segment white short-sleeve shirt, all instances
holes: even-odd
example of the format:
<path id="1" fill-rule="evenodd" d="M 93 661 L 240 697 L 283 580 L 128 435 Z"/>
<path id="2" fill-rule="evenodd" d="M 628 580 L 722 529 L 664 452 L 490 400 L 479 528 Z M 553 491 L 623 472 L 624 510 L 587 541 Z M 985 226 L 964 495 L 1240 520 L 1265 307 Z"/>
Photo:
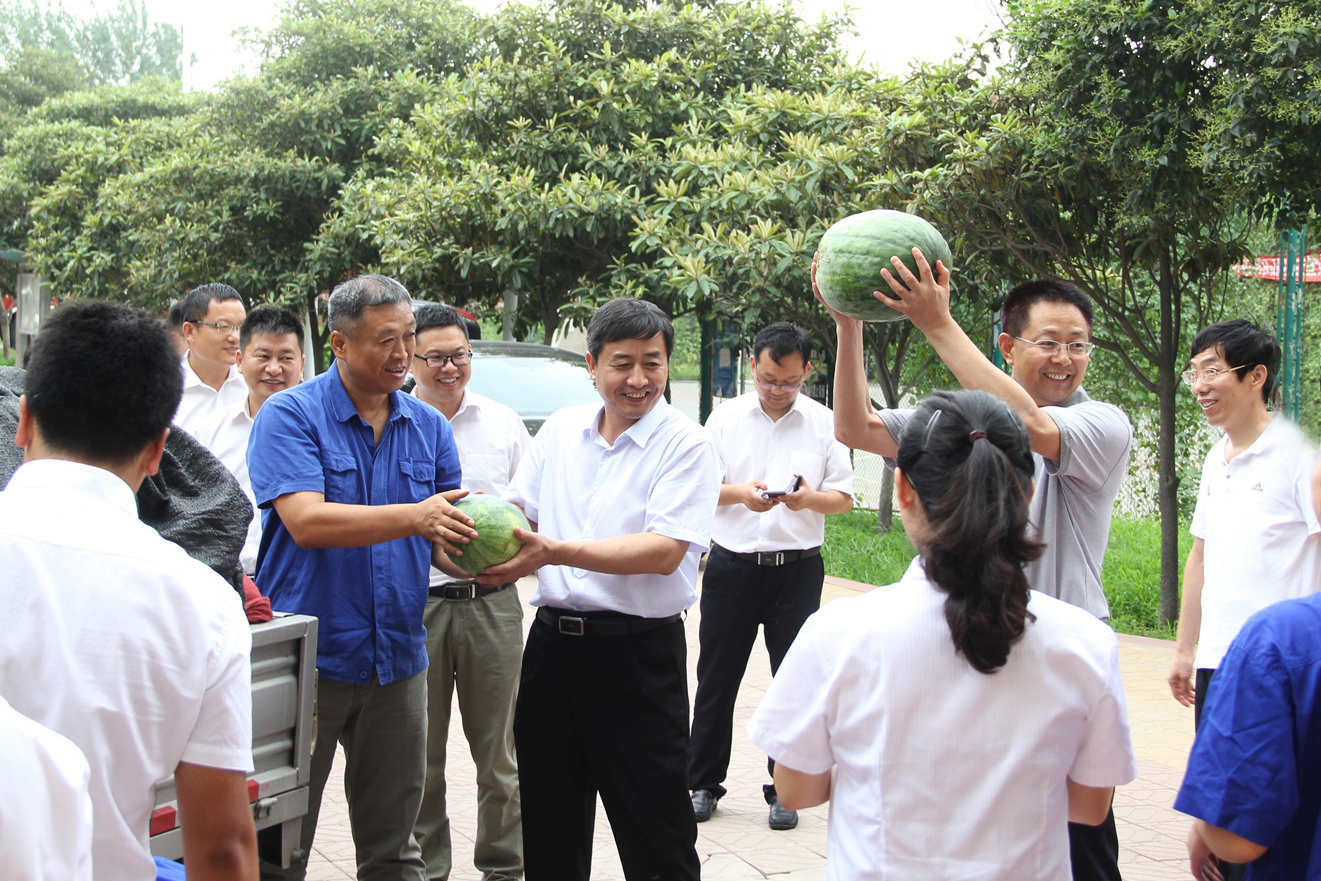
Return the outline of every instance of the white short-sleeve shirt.
<path id="1" fill-rule="evenodd" d="M 450 423 L 459 457 L 462 473 L 462 488 L 503 498 L 523 457 L 531 445 L 532 440 L 520 416 L 510 407 L 465 388 L 463 400 Z M 436 586 L 456 580 L 433 566 L 430 571 L 430 585 Z M 420 399 L 415 388 L 413 395 Z"/>
<path id="2" fill-rule="evenodd" d="M 89 794 L 90 770 L 86 758 L 72 741 L 15 711 L 0 696 L 0 877 L 39 881 L 91 881 L 92 804 Z"/>
<path id="3" fill-rule="evenodd" d="M 44 459 L 23 463 L 0 495 L 0 603 L 5 612 L 4 638 L 0 642 L 0 691 L 17 711 L 72 740 L 84 753 L 90 766 L 94 824 L 93 855 L 97 881 L 138 881 L 155 876 L 147 841 L 155 784 L 173 773 L 180 762 L 246 773 L 252 772 L 251 737 L 250 631 L 238 595 L 221 577 L 138 519 L 134 495 L 125 482 L 107 470 L 74 462 Z"/>
<path id="4" fill-rule="evenodd" d="M 1321 585 L 1321 531 L 1312 502 L 1310 479 L 1317 451 L 1296 426 L 1277 414 L 1252 445 L 1227 462 L 1225 437 L 1215 444 L 1205 458 L 1191 529 L 1193 535 L 1204 540 L 1204 579 L 1201 597 L 1201 622 L 1194 667 L 1216 669 L 1240 627 L 1256 612 L 1276 602 L 1315 593 Z"/>
<path id="5" fill-rule="evenodd" d="M 1130 782 L 1136 774 L 1114 633 L 1086 611 L 1033 591 L 1028 606 L 1033 620 L 1001 669 L 990 675 L 980 674 L 956 652 L 943 612 L 945 595 L 929 583 L 917 558 L 899 583 L 826 605 L 805 623 L 750 723 L 748 733 L 759 748 L 787 767 L 814 775 L 833 769 L 826 877 L 835 881 L 892 878 L 1064 881 L 1071 878 L 1067 824 L 1067 778 L 1087 786 L 1108 787 Z"/>
<path id="6" fill-rule="evenodd" d="M 803 475 L 805 488 L 821 491 L 837 491 L 853 497 L 853 471 L 847 447 L 835 439 L 833 414 L 828 408 L 801 393 L 797 395 L 791 408 L 776 421 L 766 414 L 755 391 L 724 402 L 712 412 L 705 425 L 712 435 L 725 484 L 740 484 L 761 479 L 771 490 L 787 488 L 795 474 Z M 726 549 L 738 553 L 804 549 L 820 546 L 824 542 L 825 514 L 810 510 L 793 511 L 781 504 L 764 513 L 754 512 L 741 503 L 717 507 L 712 539 Z"/>
<path id="7" fill-rule="evenodd" d="M 506 498 L 521 506 L 540 531 L 554 539 L 591 540 L 651 532 L 690 544 L 679 569 L 669 575 L 609 575 L 567 566 L 542 567 L 531 604 L 584 611 L 611 611 L 651 618 L 667 617 L 687 609 L 695 599 L 699 560 L 709 543 L 720 483 L 715 454 L 707 430 L 662 400 L 609 445 L 597 430 L 604 409 L 599 403 L 562 408 L 545 422 L 520 466 Z"/>
<path id="8" fill-rule="evenodd" d="M 202 421 L 194 435 L 234 476 L 253 507 L 253 514 L 239 559 L 243 572 L 251 576 L 255 571 L 261 535 L 261 518 L 251 486 L 247 463 L 248 445 L 254 420 L 249 411 L 249 402 L 246 396 L 241 402 L 214 414 Z"/>
<path id="9" fill-rule="evenodd" d="M 227 376 L 219 389 L 212 388 L 200 378 L 189 362 L 189 358 L 186 354 L 180 363 L 184 381 L 182 398 L 173 420 L 174 425 L 186 430 L 195 437 L 202 426 L 222 411 L 245 400 L 248 394 L 248 387 L 236 365 L 231 365 Z"/>

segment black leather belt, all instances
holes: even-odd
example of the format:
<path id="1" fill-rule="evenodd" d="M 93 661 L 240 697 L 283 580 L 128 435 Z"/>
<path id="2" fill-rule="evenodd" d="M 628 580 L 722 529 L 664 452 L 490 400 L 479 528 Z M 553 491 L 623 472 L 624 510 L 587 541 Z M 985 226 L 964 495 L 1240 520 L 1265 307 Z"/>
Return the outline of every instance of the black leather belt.
<path id="1" fill-rule="evenodd" d="M 645 618 L 609 612 L 580 612 L 549 607 L 539 607 L 536 614 L 537 620 L 564 635 L 575 636 L 620 636 L 650 632 L 680 620 L 681 616 L 677 614 L 662 618 Z"/>
<path id="2" fill-rule="evenodd" d="M 470 600 L 484 597 L 512 586 L 512 582 L 493 587 L 485 586 L 471 581 L 469 582 L 456 582 L 428 588 L 430 596 L 448 600 Z"/>
<path id="3" fill-rule="evenodd" d="M 734 552 L 717 544 L 713 544 L 713 550 L 717 549 L 729 556 L 760 566 L 780 566 L 806 559 L 820 554 L 820 546 L 806 549 L 766 552 L 744 553 Z"/>

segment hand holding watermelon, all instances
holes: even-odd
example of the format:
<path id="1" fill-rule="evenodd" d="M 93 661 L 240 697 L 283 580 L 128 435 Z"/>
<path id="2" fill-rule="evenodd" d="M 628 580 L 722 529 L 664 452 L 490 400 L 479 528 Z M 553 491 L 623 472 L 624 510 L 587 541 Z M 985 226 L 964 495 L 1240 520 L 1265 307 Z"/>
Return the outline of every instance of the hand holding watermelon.
<path id="1" fill-rule="evenodd" d="M 463 550 L 475 534 L 472 519 L 463 512 L 457 503 L 468 494 L 467 490 L 458 489 L 436 494 L 415 505 L 416 518 L 415 525 L 417 534 L 437 544 L 448 553 Z"/>
<path id="2" fill-rule="evenodd" d="M 491 568 L 507 562 L 521 550 L 524 544 L 523 535 L 530 532 L 530 526 L 522 511 L 512 504 L 494 496 L 478 494 L 460 499 L 455 506 L 461 514 L 470 518 L 477 534 L 462 548 L 461 556 L 445 550 L 450 560 L 471 575 L 482 575 Z"/>
<path id="3" fill-rule="evenodd" d="M 893 305 L 897 300 L 906 301 L 908 293 L 917 293 L 906 282 L 911 280 L 932 281 L 931 267 L 942 263 L 945 269 L 944 286 L 948 291 L 948 271 L 951 255 L 948 245 L 938 231 L 922 218 L 899 211 L 873 210 L 849 216 L 833 225 L 822 237 L 813 265 L 814 292 L 832 311 L 836 318 L 840 315 L 865 321 L 891 321 L 903 319 L 909 312 Z M 896 261 L 905 265 L 907 274 L 884 275 Z M 888 282 L 897 299 L 877 295 L 882 282 Z M 916 254 L 926 255 L 919 267 Z"/>
<path id="4" fill-rule="evenodd" d="M 953 321 L 949 308 L 950 293 L 948 268 L 941 262 L 931 267 L 919 248 L 913 247 L 912 260 L 919 270 L 916 274 L 898 257 L 892 258 L 892 268 L 881 270 L 881 275 L 894 295 L 893 299 L 880 291 L 874 292 L 875 299 L 909 318 L 918 329 L 928 334 L 947 321 Z"/>

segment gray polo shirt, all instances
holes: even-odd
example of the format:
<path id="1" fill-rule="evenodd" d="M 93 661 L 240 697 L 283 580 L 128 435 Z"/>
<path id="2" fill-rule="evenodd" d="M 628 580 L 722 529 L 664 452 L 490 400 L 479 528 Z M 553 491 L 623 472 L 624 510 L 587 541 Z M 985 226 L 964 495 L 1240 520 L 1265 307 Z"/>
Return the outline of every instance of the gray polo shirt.
<path id="1" fill-rule="evenodd" d="M 1029 507 L 1029 518 L 1045 548 L 1041 557 L 1027 568 L 1028 581 L 1034 589 L 1080 607 L 1105 621 L 1111 613 L 1101 583 L 1102 564 L 1108 541 L 1113 506 L 1124 476 L 1132 445 L 1132 427 L 1127 417 L 1117 406 L 1092 400 L 1081 388 L 1063 405 L 1042 408 L 1056 423 L 1060 431 L 1060 459 L 1055 462 L 1035 453 L 1035 491 Z M 879 413 L 891 435 L 897 440 L 913 410 L 886 410 Z M 885 460 L 892 469 L 894 460 Z"/>

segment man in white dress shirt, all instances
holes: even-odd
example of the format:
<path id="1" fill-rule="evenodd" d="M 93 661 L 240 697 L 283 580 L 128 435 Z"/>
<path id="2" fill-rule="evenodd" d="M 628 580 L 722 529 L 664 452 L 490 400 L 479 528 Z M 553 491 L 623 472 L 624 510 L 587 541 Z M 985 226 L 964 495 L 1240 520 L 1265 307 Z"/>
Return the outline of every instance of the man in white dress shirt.
<path id="1" fill-rule="evenodd" d="M 0 695 L 0 782 L 0 857 L 1 877 L 37 881 L 92 881 L 91 847 L 92 831 L 92 805 L 89 793 L 90 767 L 80 748 L 67 738 L 13 710 Z"/>
<path id="2" fill-rule="evenodd" d="M 525 648 L 514 726 L 519 766 L 527 879 L 589 879 L 596 794 L 606 806 L 626 879 L 698 879 L 701 870 L 695 847 L 697 833 L 687 785 L 688 711 L 685 634 L 681 614 L 695 600 L 699 558 L 708 544 L 720 483 L 715 453 L 705 430 L 664 401 L 674 326 L 659 308 L 640 299 L 615 299 L 599 307 L 589 324 L 587 364 L 604 403 L 563 408 L 546 421 L 518 470 L 508 498 L 522 507 L 538 531 L 518 533 L 527 543 L 509 563 L 489 569 L 478 581 L 496 586 L 538 570 L 538 586 L 531 602 L 538 609 Z"/>
<path id="3" fill-rule="evenodd" d="M 301 380 L 305 359 L 301 345 L 301 323 L 290 310 L 263 305 L 249 313 L 242 322 L 239 333 L 240 347 L 237 368 L 247 391 L 243 399 L 214 414 L 200 424 L 194 435 L 233 474 L 253 507 L 253 516 L 240 557 L 241 569 L 249 576 L 254 575 L 261 534 L 261 513 L 257 509 L 248 472 L 248 446 L 254 420 L 263 403 L 277 392 L 298 384 Z"/>
<path id="4" fill-rule="evenodd" d="M 456 691 L 466 739 L 475 764 L 478 787 L 478 823 L 473 862 L 485 881 L 510 881 L 524 877 L 518 777 L 512 727 L 522 647 L 522 607 L 514 583 L 483 586 L 470 579 L 459 580 L 433 567 L 424 618 L 429 659 L 427 777 L 415 832 L 430 881 L 446 881 L 452 865 L 450 826 L 446 810 L 445 762 L 451 706 Z M 451 422 L 465 489 L 502 498 L 531 442 L 527 429 L 514 409 L 467 389 L 474 368 L 465 319 L 449 306 L 428 303 L 416 309 L 415 397 L 437 408 Z"/>
<path id="5" fill-rule="evenodd" d="M 847 448 L 835 439 L 831 410 L 799 392 L 811 371 L 811 338 L 803 328 L 781 321 L 757 333 L 750 362 L 756 389 L 720 405 L 707 421 L 722 469 L 722 484 L 701 596 L 700 650 L 691 740 L 690 783 L 695 820 L 705 822 L 726 790 L 723 786 L 731 756 L 733 716 L 738 691 L 759 626 L 762 626 L 773 675 L 803 623 L 819 606 L 825 570 L 820 552 L 826 515 L 846 512 L 852 508 L 853 472 Z M 780 806 L 772 783 L 764 787 L 771 829 L 793 829 L 798 815 Z"/>
<path id="6" fill-rule="evenodd" d="M 15 710 L 74 741 L 89 760 L 93 809 L 93 860 L 97 881 L 137 881 L 155 874 L 147 840 L 154 784 L 174 774 L 184 852 L 190 881 L 258 878 L 256 839 L 245 779 L 253 769 L 251 742 L 250 632 L 237 596 L 221 577 L 139 520 L 134 493 L 158 468 L 182 388 L 176 352 L 158 318 L 101 300 L 72 300 L 60 306 L 44 324 L 31 350 L 15 440 L 25 457 L 0 497 L 0 606 L 5 609 L 5 639 L 0 642 L 0 691 Z M 87 382 L 87 364 L 97 363 L 97 382 Z"/>
<path id="7" fill-rule="evenodd" d="M 182 302 L 182 331 L 189 348 L 181 363 L 184 380 L 183 396 L 173 422 L 195 436 L 199 427 L 215 413 L 241 401 L 246 396 L 247 388 L 236 366 L 239 343 L 239 331 L 246 314 L 241 297 L 233 287 L 220 283 L 209 283 L 190 290 Z"/>

